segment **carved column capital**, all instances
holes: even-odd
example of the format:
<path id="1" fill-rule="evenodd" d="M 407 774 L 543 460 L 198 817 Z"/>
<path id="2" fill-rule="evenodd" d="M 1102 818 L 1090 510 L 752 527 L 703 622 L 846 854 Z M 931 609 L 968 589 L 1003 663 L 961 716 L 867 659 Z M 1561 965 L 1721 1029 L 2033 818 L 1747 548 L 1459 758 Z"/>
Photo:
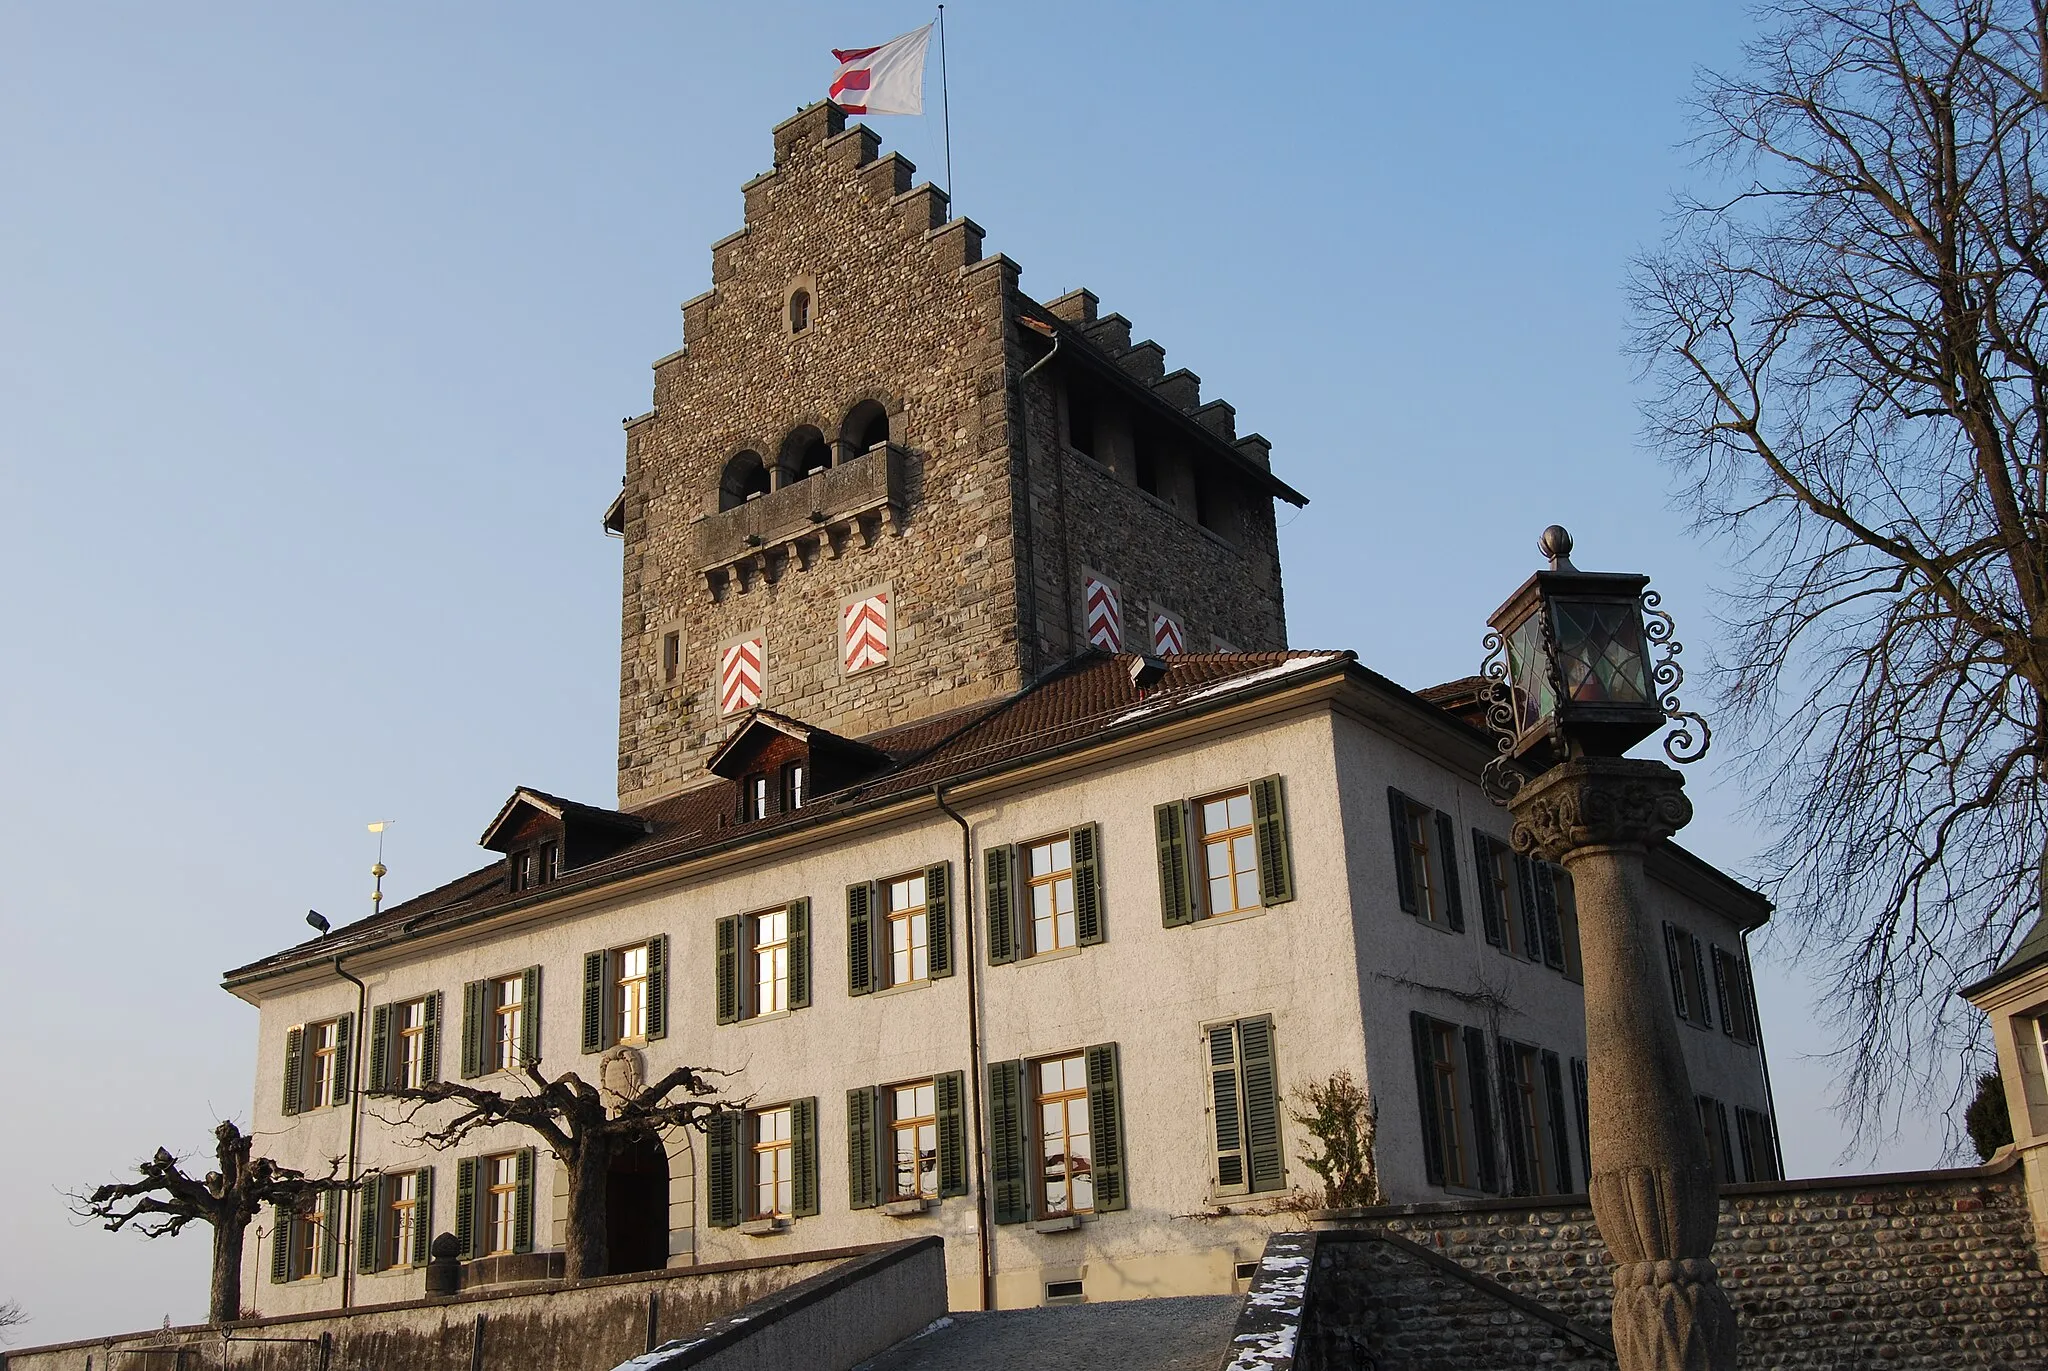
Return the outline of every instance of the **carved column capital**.
<path id="1" fill-rule="evenodd" d="M 1513 848 L 1561 864 L 1571 852 L 1587 847 L 1628 846 L 1645 848 L 1674 834 L 1689 822 L 1693 812 L 1679 772 L 1659 761 L 1586 757 L 1559 764 L 1528 782 L 1510 802 Z"/>

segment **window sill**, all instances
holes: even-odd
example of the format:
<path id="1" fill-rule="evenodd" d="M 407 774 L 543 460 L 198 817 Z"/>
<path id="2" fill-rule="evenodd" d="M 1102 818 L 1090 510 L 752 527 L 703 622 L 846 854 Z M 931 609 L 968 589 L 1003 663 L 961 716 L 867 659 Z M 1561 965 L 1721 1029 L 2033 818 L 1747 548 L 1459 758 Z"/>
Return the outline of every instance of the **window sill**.
<path id="1" fill-rule="evenodd" d="M 1263 916 L 1268 912 L 1268 907 L 1263 905 L 1255 908 L 1237 910 L 1223 915 L 1206 915 L 1190 921 L 1187 927 L 1198 927 L 1230 924 L 1252 918 Z"/>
<path id="2" fill-rule="evenodd" d="M 1436 932 L 1455 937 L 1463 937 L 1462 933 L 1454 929 L 1446 922 L 1425 918 L 1420 915 L 1411 916 L 1418 925 Z"/>
<path id="3" fill-rule="evenodd" d="M 926 978 L 887 986 L 871 992 L 872 997 L 876 998 L 931 988 L 934 983 L 930 978 Z"/>
<path id="4" fill-rule="evenodd" d="M 1054 962 L 1078 956 L 1083 950 L 1079 945 L 1036 954 L 1015 959 L 1014 965 L 1024 966 Z"/>
<path id="5" fill-rule="evenodd" d="M 1067 1214 L 1033 1221 L 1030 1225 L 1032 1232 L 1046 1234 L 1078 1230 L 1087 1221 L 1092 1220 L 1093 1215 L 1077 1214 Z"/>
<path id="6" fill-rule="evenodd" d="M 738 1225 L 738 1231 L 744 1235 L 754 1237 L 770 1236 L 791 1229 L 794 1220 L 787 1216 L 774 1216 L 746 1221 Z"/>
<path id="7" fill-rule="evenodd" d="M 928 1197 L 914 1197 L 895 1200 L 883 1203 L 880 1207 L 882 1213 L 890 1217 L 899 1219 L 918 1217 L 938 1207 L 938 1200 Z"/>
<path id="8" fill-rule="evenodd" d="M 785 1009 L 764 1014 L 752 1015 L 741 1018 L 726 1026 L 744 1027 L 749 1025 L 769 1023 L 791 1018 L 795 1010 Z"/>

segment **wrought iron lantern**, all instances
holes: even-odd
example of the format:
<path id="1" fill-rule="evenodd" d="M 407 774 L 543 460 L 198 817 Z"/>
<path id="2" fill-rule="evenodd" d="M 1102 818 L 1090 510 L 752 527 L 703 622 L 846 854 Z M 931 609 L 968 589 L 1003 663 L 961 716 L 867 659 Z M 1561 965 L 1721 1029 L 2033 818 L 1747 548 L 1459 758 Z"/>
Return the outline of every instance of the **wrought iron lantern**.
<path id="1" fill-rule="evenodd" d="M 1488 718 L 1500 740 L 1501 764 L 1489 770 L 1512 793 L 1510 760 L 1540 768 L 1576 756 L 1617 757 L 1670 722 L 1681 724 L 1665 741 L 1665 751 L 1676 761 L 1694 761 L 1706 751 L 1709 730 L 1698 715 L 1680 711 L 1675 690 L 1682 678 L 1673 623 L 1643 574 L 1581 571 L 1570 562 L 1572 539 L 1561 525 L 1544 529 L 1537 547 L 1549 560 L 1549 569 L 1537 571 L 1490 617 L 1485 672 L 1491 683 Z"/>

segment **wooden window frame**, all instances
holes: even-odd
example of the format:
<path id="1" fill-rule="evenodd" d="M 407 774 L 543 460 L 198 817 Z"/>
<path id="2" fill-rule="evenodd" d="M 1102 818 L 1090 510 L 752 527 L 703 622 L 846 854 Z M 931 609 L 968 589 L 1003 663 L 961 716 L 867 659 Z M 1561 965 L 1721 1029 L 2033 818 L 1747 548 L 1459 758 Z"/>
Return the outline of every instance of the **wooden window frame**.
<path id="1" fill-rule="evenodd" d="M 785 812 L 801 809 L 808 800 L 808 776 L 807 763 L 801 759 L 783 763 L 778 772 L 778 785 L 781 809 Z"/>
<path id="2" fill-rule="evenodd" d="M 609 1005 L 608 1045 L 644 1045 L 647 1041 L 651 953 L 647 941 L 609 949 L 605 955 Z M 638 953 L 640 966 L 638 975 L 628 974 L 628 959 Z M 627 1031 L 633 1027 L 637 1011 L 637 1032 Z"/>
<path id="3" fill-rule="evenodd" d="M 1263 889 L 1259 899 L 1249 905 L 1239 904 L 1239 884 L 1244 875 L 1249 874 L 1257 886 L 1260 881 L 1257 847 L 1257 819 L 1250 782 L 1196 797 L 1190 802 L 1200 883 L 1199 899 L 1204 918 L 1222 918 L 1264 909 Z M 1226 910 L 1216 910 L 1211 893 L 1214 878 L 1209 867 L 1208 858 L 1210 843 L 1221 841 L 1230 858 L 1229 881 L 1233 906 Z M 1234 825 L 1213 834 L 1208 831 L 1204 810 L 1206 806 L 1220 801 L 1226 804 L 1240 795 L 1251 815 L 1243 826 Z M 1253 843 L 1251 867 L 1242 869 L 1237 864 L 1236 842 L 1242 837 Z"/>
<path id="4" fill-rule="evenodd" d="M 789 967 L 790 947 L 787 904 L 749 913 L 741 919 L 742 954 L 747 973 L 743 978 L 741 994 L 741 1019 L 748 1019 L 789 1012 Z M 764 951 L 772 952 L 779 949 L 782 953 L 780 983 L 780 1002 L 772 1008 L 764 1007 L 761 994 L 762 981 L 760 958 Z M 764 941 L 761 936 L 761 920 L 779 917 L 783 921 L 780 939 Z"/>
<path id="5" fill-rule="evenodd" d="M 795 1200 L 795 1122 L 793 1105 L 785 1103 L 747 1111 L 745 1132 L 746 1188 L 743 1213 L 751 1220 L 794 1218 Z M 764 1157 L 771 1161 L 775 1169 L 773 1183 L 775 1203 L 764 1210 L 759 1202 L 762 1188 L 761 1170 Z M 776 1114 L 788 1120 L 784 1137 L 762 1142 L 760 1124 L 762 1120 Z M 780 1203 L 785 1190 L 791 1197 L 787 1208 Z"/>
<path id="6" fill-rule="evenodd" d="M 1530 1186 L 1529 1194 L 1539 1196 L 1555 1193 L 1556 1159 L 1553 1154 L 1553 1124 L 1549 1117 L 1548 1094 L 1543 1078 L 1540 1051 L 1534 1045 L 1516 1042 L 1511 1044 L 1514 1080 L 1503 1085 L 1516 1091 L 1518 1099 L 1518 1122 Z"/>
<path id="7" fill-rule="evenodd" d="M 1087 1053 L 1078 1051 L 1031 1059 L 1026 1064 L 1031 1111 L 1026 1136 L 1038 1143 L 1032 1156 L 1033 1192 L 1036 1213 L 1043 1219 L 1083 1216 L 1095 1212 L 1094 1174 L 1096 1131 L 1087 1084 Z M 1062 1106 L 1062 1181 L 1067 1191 L 1066 1205 L 1055 1210 L 1047 1195 L 1047 1157 L 1042 1123 L 1046 1107 L 1052 1103 Z M 1090 1184 L 1090 1203 L 1085 1207 L 1075 1205 L 1072 1143 L 1075 1136 L 1085 1136 L 1089 1145 L 1087 1178 Z M 1063 1088 L 1048 1095 L 1043 1088 L 1042 1067 L 1055 1062 L 1061 1063 Z M 1077 1087 L 1064 1084 L 1069 1063 L 1080 1063 L 1081 1084 Z M 1072 1126 L 1073 1108 L 1077 1102 L 1088 1124 L 1080 1135 Z"/>
<path id="8" fill-rule="evenodd" d="M 888 1178 L 888 1202 L 917 1200 L 936 1201 L 941 1193 L 936 1078 L 928 1077 L 882 1087 L 888 1122 L 885 1173 Z M 920 1090 L 929 1091 L 933 1100 L 930 1112 L 906 1117 L 898 1113 L 899 1092 Z M 903 1133 L 913 1133 L 917 1165 L 913 1174 L 913 1189 L 906 1191 L 901 1186 Z M 928 1132 L 930 1137 L 929 1192 L 924 1187 L 926 1171 L 921 1132 Z"/>
<path id="9" fill-rule="evenodd" d="M 930 982 L 930 953 L 933 937 L 930 915 L 928 868 L 919 868 L 877 882 L 883 908 L 880 947 L 885 974 L 880 979 L 885 987 Z M 916 903 L 897 908 L 895 902 L 898 886 L 917 881 L 923 897 Z M 896 973 L 898 926 L 903 930 L 906 944 L 905 955 L 909 975 L 900 978 Z M 924 974 L 918 974 L 917 955 L 921 946 L 925 959 Z M 920 925 L 925 934 L 921 945 L 915 935 Z"/>
<path id="10" fill-rule="evenodd" d="M 1079 910 L 1071 829 L 1017 845 L 1024 907 L 1017 922 L 1024 946 L 1019 950 L 1024 958 L 1077 948 L 1079 944 Z M 1064 867 L 1054 867 L 1043 877 L 1033 875 L 1031 857 L 1034 850 L 1052 848 L 1061 843 L 1068 844 L 1067 863 Z M 1050 946 L 1041 946 L 1038 934 L 1035 893 L 1041 888 L 1051 889 L 1053 938 Z M 1062 881 L 1067 887 L 1074 938 L 1064 944 L 1058 940 L 1059 916 L 1058 889 Z"/>
<path id="11" fill-rule="evenodd" d="M 306 1024 L 305 1111 L 331 1107 L 338 1103 L 335 1092 L 339 1077 L 339 1068 L 345 1052 L 341 1036 L 342 1021 L 339 1017 Z"/>
<path id="12" fill-rule="evenodd" d="M 383 1212 L 379 1216 L 377 1261 L 379 1271 L 412 1267 L 416 1245 L 416 1228 L 422 1218 L 419 1212 L 422 1195 L 421 1173 L 417 1171 L 387 1173 L 378 1184 L 377 1195 Z M 411 1195 L 403 1193 L 409 1184 Z"/>
<path id="13" fill-rule="evenodd" d="M 428 1043 L 428 999 L 423 996 L 396 1004 L 392 1040 L 393 1084 L 401 1088 L 415 1088 L 425 1083 L 426 1062 Z M 417 1021 L 409 1021 L 415 1013 Z"/>
<path id="14" fill-rule="evenodd" d="M 519 1059 L 523 1043 L 524 1017 L 528 1008 L 524 1001 L 525 974 L 521 972 L 488 980 L 492 1031 L 484 1074 L 500 1071 L 518 1071 L 522 1064 Z"/>
<path id="15" fill-rule="evenodd" d="M 487 1257 L 513 1254 L 518 1249 L 517 1216 L 520 1185 L 518 1174 L 518 1151 L 488 1154 L 480 1159 L 478 1195 L 481 1202 L 480 1242 L 478 1255 Z M 502 1229 L 504 1246 L 496 1243 Z M 500 1180 L 501 1169 L 508 1179 Z"/>
<path id="16" fill-rule="evenodd" d="M 1446 1188 L 1465 1190 L 1477 1189 L 1467 1117 L 1471 1102 L 1463 1027 L 1434 1019 L 1429 1022 L 1430 1065 L 1435 1081 L 1434 1101 L 1437 1113 Z"/>
<path id="17" fill-rule="evenodd" d="M 282 1239 L 288 1245 L 287 1280 L 293 1282 L 321 1279 L 320 1267 L 324 1215 L 317 1199 L 307 1198 L 288 1214 Z"/>

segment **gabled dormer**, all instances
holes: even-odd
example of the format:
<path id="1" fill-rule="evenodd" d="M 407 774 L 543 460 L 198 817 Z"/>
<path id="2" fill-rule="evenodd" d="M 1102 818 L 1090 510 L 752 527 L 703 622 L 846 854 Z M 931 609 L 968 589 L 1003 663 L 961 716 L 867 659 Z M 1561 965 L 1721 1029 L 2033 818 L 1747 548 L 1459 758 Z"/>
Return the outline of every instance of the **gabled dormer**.
<path id="1" fill-rule="evenodd" d="M 481 847 L 507 855 L 509 888 L 516 892 L 543 886 L 572 870 L 602 860 L 647 835 L 647 822 L 631 815 L 574 802 L 523 786 L 507 801 L 480 840 Z"/>
<path id="2" fill-rule="evenodd" d="M 815 796 L 826 795 L 871 777 L 890 765 L 887 755 L 866 745 L 767 709 L 754 710 L 707 762 L 707 770 L 735 784 L 737 817 L 744 822 L 803 808 Z"/>

